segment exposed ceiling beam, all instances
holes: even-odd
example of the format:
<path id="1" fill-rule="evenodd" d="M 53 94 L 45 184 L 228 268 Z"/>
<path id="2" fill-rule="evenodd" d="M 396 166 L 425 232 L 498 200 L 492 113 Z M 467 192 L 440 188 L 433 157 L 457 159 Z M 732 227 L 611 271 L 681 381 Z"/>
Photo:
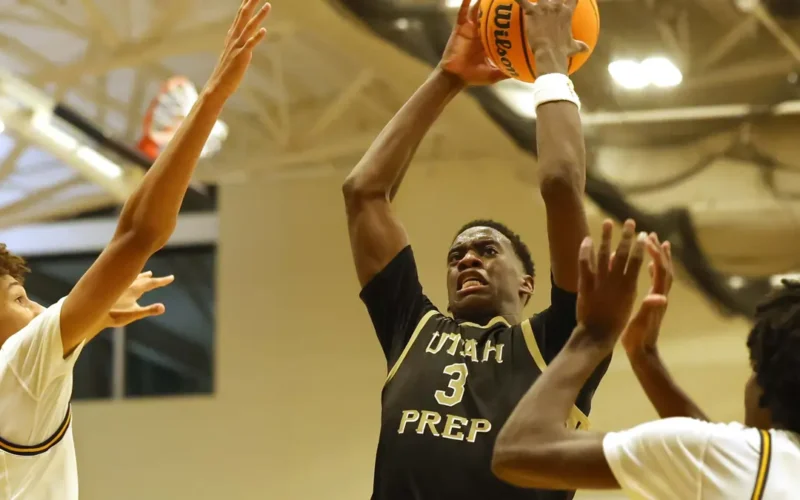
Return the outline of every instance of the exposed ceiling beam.
<path id="1" fill-rule="evenodd" d="M 734 84 L 740 84 L 750 81 L 763 79 L 776 76 L 787 75 L 795 68 L 797 64 L 792 57 L 780 56 L 781 57 L 753 59 L 700 74 L 687 78 L 681 85 L 681 89 L 686 91 L 704 89 Z"/>
<path id="2" fill-rule="evenodd" d="M 0 219 L 16 216 L 45 201 L 55 197 L 60 193 L 74 187 L 85 183 L 84 179 L 79 175 L 75 175 L 62 181 L 27 194 L 26 196 L 12 203 L 0 207 Z"/>
<path id="3" fill-rule="evenodd" d="M 307 134 L 303 139 L 305 143 L 312 143 L 318 140 L 323 133 L 346 113 L 346 112 L 363 94 L 364 89 L 374 81 L 375 75 L 371 70 L 364 70 L 356 76 L 346 88 L 319 113 L 319 117 L 315 123 L 311 126 Z"/>
<path id="4" fill-rule="evenodd" d="M 0 165 L 0 182 L 4 182 L 12 174 L 16 168 L 18 161 L 26 151 L 31 143 L 21 138 L 16 138 L 14 147 L 9 153 Z"/>
<path id="5" fill-rule="evenodd" d="M 117 201 L 107 193 L 102 192 L 94 194 L 78 196 L 68 199 L 50 203 L 42 203 L 32 206 L 27 210 L 0 218 L 0 229 L 32 224 L 50 220 L 68 218 L 82 213 L 117 205 Z"/>
<path id="6" fill-rule="evenodd" d="M 48 68 L 31 76 L 30 81 L 39 86 L 56 80 L 70 86 L 86 76 L 92 76 L 122 68 L 146 65 L 172 57 L 202 52 L 217 52 L 221 46 L 221 41 L 230 24 L 230 20 L 226 19 L 199 26 L 159 39 L 147 39 L 122 43 L 113 50 L 63 66 Z M 282 31 L 282 25 L 270 25 L 270 31 Z"/>
<path id="7" fill-rule="evenodd" d="M 169 32 L 188 12 L 191 6 L 192 0 L 170 0 L 162 5 L 157 9 L 152 9 L 155 19 L 142 37 L 142 39 L 160 39 L 165 37 Z"/>
<path id="8" fill-rule="evenodd" d="M 95 0 L 80 0 L 82 6 L 86 14 L 90 30 L 97 34 L 99 38 L 106 47 L 111 48 L 116 46 L 121 42 L 121 38 L 114 28 L 112 21 L 108 16 L 106 16 L 95 2 Z"/>
<path id="9" fill-rule="evenodd" d="M 68 85 L 72 84 L 87 76 L 93 76 L 121 68 L 140 66 L 171 57 L 192 53 L 209 51 L 219 48 L 221 36 L 227 31 L 228 21 L 211 23 L 176 34 L 164 39 L 126 42 L 120 45 L 114 50 L 99 54 L 88 54 L 92 57 L 82 59 L 74 63 L 64 66 L 48 68 L 31 76 L 30 81 L 36 85 L 40 85 L 57 80 L 61 83 Z"/>
<path id="10" fill-rule="evenodd" d="M 759 23 L 754 17 L 749 17 L 742 20 L 721 37 L 702 54 L 693 65 L 693 71 L 698 72 L 716 64 L 720 60 L 726 56 L 742 42 L 746 39 L 753 39 L 757 34 L 757 28 Z"/>
<path id="11" fill-rule="evenodd" d="M 52 68 L 54 63 L 40 53 L 32 49 L 15 38 L 12 38 L 0 33 L 0 47 L 41 68 Z M 89 102 L 93 101 L 98 91 L 97 84 L 88 84 L 81 82 L 68 89 Z M 127 105 L 117 99 L 109 98 L 107 101 L 108 108 L 121 113 L 125 113 L 127 109 Z"/>

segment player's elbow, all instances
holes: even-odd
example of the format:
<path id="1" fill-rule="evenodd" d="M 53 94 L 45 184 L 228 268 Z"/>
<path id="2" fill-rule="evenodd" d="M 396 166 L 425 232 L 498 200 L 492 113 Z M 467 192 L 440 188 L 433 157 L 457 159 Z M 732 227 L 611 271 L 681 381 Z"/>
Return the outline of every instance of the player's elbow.
<path id="1" fill-rule="evenodd" d="M 136 249 L 142 253 L 151 255 L 155 253 L 166 245 L 174 231 L 175 224 L 170 224 L 169 221 L 165 221 L 155 224 L 148 224 L 139 222 L 135 222 L 124 226 L 120 226 L 114 238 L 115 240 L 124 241 L 126 245 Z"/>
<path id="2" fill-rule="evenodd" d="M 539 486 L 538 472 L 547 470 L 547 458 L 542 451 L 547 449 L 547 443 L 541 442 L 540 433 L 534 432 L 527 432 L 522 434 L 506 426 L 499 433 L 494 445 L 491 463 L 491 469 L 494 475 L 505 482 L 520 487 L 530 488 Z"/>
<path id="3" fill-rule="evenodd" d="M 352 174 L 347 177 L 342 186 L 342 192 L 345 200 L 345 204 L 349 211 L 360 206 L 366 201 L 380 198 L 387 199 L 389 195 L 389 188 L 373 182 L 370 182 L 361 175 L 356 174 Z"/>
<path id="4" fill-rule="evenodd" d="M 545 201 L 567 197 L 582 197 L 585 186 L 585 179 L 582 169 L 576 167 L 577 163 L 566 159 L 562 160 L 552 161 L 545 165 L 540 165 L 539 178 L 539 182 L 540 190 Z"/>
<path id="5" fill-rule="evenodd" d="M 512 451 L 506 442 L 502 442 L 498 439 L 495 444 L 492 455 L 491 464 L 492 473 L 498 478 L 509 483 L 509 479 L 512 475 L 511 472 L 513 468 L 514 459 Z"/>
<path id="6" fill-rule="evenodd" d="M 542 470 L 537 461 L 538 457 L 535 448 L 522 449 L 519 444 L 498 440 L 495 445 L 491 462 L 492 473 L 499 479 L 507 483 L 519 487 L 528 488 L 539 487 L 536 472 Z"/>

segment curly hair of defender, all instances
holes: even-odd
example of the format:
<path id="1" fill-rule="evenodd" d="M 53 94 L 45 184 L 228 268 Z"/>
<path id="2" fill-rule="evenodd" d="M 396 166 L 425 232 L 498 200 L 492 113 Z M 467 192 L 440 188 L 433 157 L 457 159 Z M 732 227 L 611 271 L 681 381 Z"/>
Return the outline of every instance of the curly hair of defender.
<path id="1" fill-rule="evenodd" d="M 760 405 L 770 411 L 775 425 L 796 432 L 800 432 L 800 368 L 800 300 L 800 281 L 783 280 L 781 289 L 770 295 L 757 307 L 755 324 L 749 335 L 747 343 L 750 353 L 750 360 L 755 373 L 757 382 L 762 391 Z"/>
<path id="2" fill-rule="evenodd" d="M 0 243 L 0 276 L 8 275 L 15 279 L 22 284 L 26 276 L 30 272 L 30 268 L 26 265 L 26 261 L 21 257 L 10 252 L 5 243 Z"/>
<path id="3" fill-rule="evenodd" d="M 520 236 L 504 224 L 490 219 L 477 219 L 467 223 L 459 229 L 454 238 L 455 239 L 462 233 L 468 229 L 475 227 L 488 227 L 497 231 L 509 239 L 516 254 L 522 263 L 526 274 L 535 277 L 535 265 L 528 247 L 522 240 Z"/>

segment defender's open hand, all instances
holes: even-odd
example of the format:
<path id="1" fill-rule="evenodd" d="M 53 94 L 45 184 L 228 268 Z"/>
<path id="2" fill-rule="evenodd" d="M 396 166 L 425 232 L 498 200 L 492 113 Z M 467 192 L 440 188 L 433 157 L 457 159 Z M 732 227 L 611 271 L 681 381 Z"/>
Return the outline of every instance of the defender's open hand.
<path id="1" fill-rule="evenodd" d="M 652 284 L 647 296 L 641 305 L 639 310 L 624 330 L 621 339 L 622 344 L 628 354 L 639 352 L 655 352 L 662 321 L 667 309 L 667 297 L 671 288 L 673 277 L 673 267 L 670 243 L 666 241 L 661 243 L 655 233 L 651 233 L 647 238 L 646 247 L 652 261 L 649 265 L 650 276 Z"/>
<path id="2" fill-rule="evenodd" d="M 252 51 L 264 38 L 267 31 L 261 25 L 268 15 L 271 9 L 271 3 L 266 3 L 257 11 L 259 0 L 243 0 L 236 17 L 226 36 L 224 50 L 210 79 L 207 87 L 227 97 L 233 94 L 239 86 L 252 59 Z"/>
<path id="3" fill-rule="evenodd" d="M 588 236 L 582 243 L 579 255 L 578 321 L 598 340 L 614 343 L 622 332 L 628 322 L 636 296 L 638 275 L 643 262 L 646 235 L 640 234 L 637 238 L 635 222 L 631 220 L 626 221 L 623 227 L 622 237 L 615 252 L 611 254 L 611 241 L 613 225 L 610 220 L 605 220 L 603 227 L 603 233 L 599 250 L 595 253 L 592 240 Z"/>
<path id="4" fill-rule="evenodd" d="M 119 299 L 109 312 L 106 328 L 124 326 L 147 317 L 159 315 L 165 313 L 165 306 L 160 303 L 153 304 L 146 306 L 139 305 L 138 301 L 142 295 L 155 289 L 164 287 L 170 284 L 174 281 L 174 276 L 158 277 L 154 279 L 152 271 L 148 271 L 140 274 L 137 278 Z"/>

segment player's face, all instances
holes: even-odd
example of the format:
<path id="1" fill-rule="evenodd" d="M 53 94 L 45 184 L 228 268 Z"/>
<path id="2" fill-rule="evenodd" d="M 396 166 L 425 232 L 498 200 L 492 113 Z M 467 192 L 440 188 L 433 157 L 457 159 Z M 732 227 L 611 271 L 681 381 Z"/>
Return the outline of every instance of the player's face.
<path id="1" fill-rule="evenodd" d="M 761 407 L 760 400 L 763 392 L 757 382 L 755 373 L 753 373 L 746 383 L 745 390 L 745 425 L 761 429 L 769 429 L 772 425 L 772 420 L 769 410 Z"/>
<path id="2" fill-rule="evenodd" d="M 24 288 L 17 280 L 10 276 L 6 275 L 0 278 L 0 346 L 11 336 L 26 326 L 39 314 L 45 309 L 37 303 L 29 299 Z"/>
<path id="3" fill-rule="evenodd" d="M 505 314 L 516 314 L 521 311 L 527 298 L 533 292 L 533 279 L 524 273 L 522 264 L 514 251 L 512 243 L 498 231 L 488 227 L 473 227 L 458 235 L 449 250 L 447 259 L 448 269 L 447 279 L 449 303 L 449 309 L 456 318 L 481 322 Z"/>

